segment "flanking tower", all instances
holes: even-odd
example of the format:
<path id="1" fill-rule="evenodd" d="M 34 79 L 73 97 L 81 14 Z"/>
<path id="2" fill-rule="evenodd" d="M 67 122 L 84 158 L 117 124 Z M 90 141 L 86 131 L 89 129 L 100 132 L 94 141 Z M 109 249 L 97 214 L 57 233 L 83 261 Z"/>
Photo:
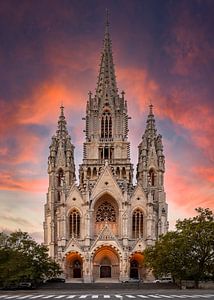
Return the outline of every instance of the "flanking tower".
<path id="1" fill-rule="evenodd" d="M 45 206 L 44 239 L 44 243 L 49 246 L 49 253 L 52 258 L 57 258 L 60 250 L 60 246 L 66 246 L 66 218 L 65 214 L 61 215 L 59 214 L 60 208 L 65 206 L 66 197 L 70 190 L 76 179 L 75 175 L 74 154 L 74 147 L 71 141 L 70 135 L 68 134 L 67 125 L 64 114 L 64 108 L 62 105 L 60 108 L 61 111 L 58 122 L 58 127 L 55 135 L 53 135 L 51 144 L 49 148 L 50 150 L 48 161 L 49 187 L 47 195 L 47 202 Z"/>
<path id="2" fill-rule="evenodd" d="M 168 225 L 167 216 L 168 207 L 166 203 L 166 197 L 164 189 L 165 158 L 163 152 L 162 136 L 159 134 L 157 132 L 153 110 L 153 106 L 152 103 L 149 107 L 149 112 L 145 131 L 142 137 L 142 140 L 138 147 L 139 154 L 138 155 L 137 173 L 136 177 L 137 181 L 137 185 L 142 187 L 147 196 L 148 202 L 148 209 L 150 212 L 149 218 L 152 225 L 148 230 L 152 232 L 147 236 L 148 242 L 152 244 L 154 240 L 156 240 L 159 235 L 166 233 L 168 229 Z"/>

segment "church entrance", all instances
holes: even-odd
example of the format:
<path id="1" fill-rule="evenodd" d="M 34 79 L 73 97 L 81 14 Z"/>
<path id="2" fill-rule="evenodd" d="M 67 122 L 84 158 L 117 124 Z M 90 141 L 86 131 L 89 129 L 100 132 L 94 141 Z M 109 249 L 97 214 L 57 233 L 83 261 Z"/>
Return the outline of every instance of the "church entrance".
<path id="1" fill-rule="evenodd" d="M 139 267 L 138 262 L 136 260 L 132 260 L 134 261 L 131 261 L 130 266 L 130 278 L 135 279 L 139 279 L 138 269 Z"/>
<path id="2" fill-rule="evenodd" d="M 100 278 L 111 278 L 111 267 L 109 266 L 101 266 L 100 269 Z"/>
<path id="3" fill-rule="evenodd" d="M 100 281 L 98 280 L 104 281 L 104 280 L 108 281 L 109 279 L 114 280 L 117 282 L 119 279 L 120 272 L 119 271 L 119 259 L 118 255 L 114 249 L 113 249 L 109 246 L 106 246 L 99 248 L 95 253 L 93 260 L 93 275 L 94 281 Z"/>
<path id="4" fill-rule="evenodd" d="M 111 263 L 110 259 L 106 256 L 105 258 L 104 256 L 100 263 L 100 278 L 111 278 Z"/>
<path id="5" fill-rule="evenodd" d="M 135 279 L 142 280 L 146 277 L 146 270 L 144 266 L 144 257 L 142 253 L 141 252 L 137 252 L 133 254 L 132 255 L 130 259 L 130 272 L 129 276 L 131 279 Z"/>
<path id="6" fill-rule="evenodd" d="M 65 267 L 66 275 L 66 279 L 67 281 L 71 280 L 70 281 L 74 280 L 74 281 L 82 278 L 82 274 L 83 272 L 82 267 L 83 269 L 83 264 L 81 256 L 77 253 L 76 252 L 74 253 L 69 253 L 66 257 Z"/>
<path id="7" fill-rule="evenodd" d="M 81 269 L 81 264 L 79 260 L 75 260 L 73 264 L 73 278 L 81 278 L 81 272 L 82 274 Z"/>

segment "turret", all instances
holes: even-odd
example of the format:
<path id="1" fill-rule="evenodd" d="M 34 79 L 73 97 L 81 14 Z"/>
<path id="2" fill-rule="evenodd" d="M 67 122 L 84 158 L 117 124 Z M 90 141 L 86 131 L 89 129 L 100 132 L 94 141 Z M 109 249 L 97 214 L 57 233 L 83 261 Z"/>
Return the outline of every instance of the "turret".
<path id="1" fill-rule="evenodd" d="M 153 112 L 153 107 L 151 104 L 149 107 L 149 111 L 146 128 L 144 133 L 142 137 L 142 140 L 138 147 L 139 151 L 137 170 L 137 182 L 142 185 L 145 191 L 157 189 L 163 189 L 163 183 L 165 168 L 165 159 L 163 153 L 162 137 L 159 133 L 158 135 L 155 124 L 155 118 Z"/>
<path id="2" fill-rule="evenodd" d="M 50 147 L 50 154 L 48 159 L 48 163 L 49 185 L 47 196 L 47 202 L 45 205 L 45 211 L 44 234 L 44 243 L 48 246 L 49 250 L 49 255 L 54 258 L 56 258 L 58 249 L 56 243 L 59 238 L 59 229 L 57 225 L 57 217 L 56 213 L 58 208 L 62 205 L 64 206 L 67 195 L 72 185 L 76 180 L 75 176 L 74 153 L 74 147 L 71 142 L 71 138 L 69 134 L 68 135 L 67 125 L 64 114 L 64 108 L 62 105 L 59 110 L 61 110 L 58 122 L 58 127 L 55 135 L 53 135 Z"/>
<path id="3" fill-rule="evenodd" d="M 52 141 L 50 147 L 50 155 L 48 159 L 48 172 L 50 177 L 50 188 L 54 188 L 58 189 L 64 185 L 68 190 L 72 184 L 76 180 L 75 176 L 74 153 L 74 147 L 71 142 L 71 138 L 69 134 L 68 135 L 67 125 L 64 114 L 64 106 L 60 106 L 61 111 L 58 122 L 58 127 L 56 133 L 52 138 Z"/>

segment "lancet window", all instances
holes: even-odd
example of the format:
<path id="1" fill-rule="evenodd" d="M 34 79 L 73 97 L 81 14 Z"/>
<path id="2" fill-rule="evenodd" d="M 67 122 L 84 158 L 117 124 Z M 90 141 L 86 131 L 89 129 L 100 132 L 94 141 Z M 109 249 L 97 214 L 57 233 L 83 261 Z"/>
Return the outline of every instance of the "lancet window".
<path id="1" fill-rule="evenodd" d="M 62 169 L 61 168 L 58 172 L 58 186 L 62 186 L 63 181 L 64 177 L 64 173 Z"/>
<path id="2" fill-rule="evenodd" d="M 153 186 L 155 185 L 155 173 L 153 169 L 152 168 L 149 172 L 149 177 L 150 185 Z"/>
<path id="3" fill-rule="evenodd" d="M 105 111 L 102 115 L 101 122 L 101 138 L 106 139 L 112 138 L 112 120 L 111 113 L 109 111 Z"/>
<path id="4" fill-rule="evenodd" d="M 139 238 L 143 237 L 143 213 L 140 209 L 136 209 L 133 213 L 132 218 L 132 234 L 133 238 Z"/>
<path id="5" fill-rule="evenodd" d="M 96 215 L 96 222 L 103 222 L 107 221 L 112 222 L 116 222 L 116 213 L 114 208 L 111 204 L 106 201 L 100 205 L 97 210 Z"/>
<path id="6" fill-rule="evenodd" d="M 113 152 L 114 150 L 111 146 L 111 148 L 107 146 L 100 148 L 99 149 L 99 157 L 102 161 L 104 159 L 106 160 L 113 159 Z"/>
<path id="7" fill-rule="evenodd" d="M 79 212 L 75 209 L 70 213 L 69 219 L 70 235 L 70 237 L 74 237 L 78 238 L 80 235 L 80 216 Z"/>

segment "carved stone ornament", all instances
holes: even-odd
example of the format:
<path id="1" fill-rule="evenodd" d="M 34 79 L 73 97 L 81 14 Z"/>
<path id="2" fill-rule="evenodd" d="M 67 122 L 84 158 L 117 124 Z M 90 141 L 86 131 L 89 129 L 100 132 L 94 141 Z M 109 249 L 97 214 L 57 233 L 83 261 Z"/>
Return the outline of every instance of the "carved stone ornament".
<path id="1" fill-rule="evenodd" d="M 102 222 L 107 221 L 112 222 L 116 222 L 116 213 L 114 208 L 111 204 L 106 201 L 100 205 L 97 210 L 96 215 L 96 222 Z"/>

